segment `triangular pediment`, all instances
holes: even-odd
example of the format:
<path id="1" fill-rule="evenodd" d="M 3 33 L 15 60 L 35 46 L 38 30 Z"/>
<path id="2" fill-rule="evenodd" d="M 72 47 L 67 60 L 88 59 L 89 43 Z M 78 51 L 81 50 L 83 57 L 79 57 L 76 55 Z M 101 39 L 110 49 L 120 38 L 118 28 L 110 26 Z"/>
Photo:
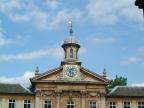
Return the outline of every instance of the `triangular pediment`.
<path id="1" fill-rule="evenodd" d="M 103 83 L 108 83 L 109 81 L 109 80 L 98 74 L 94 72 L 90 71 L 90 70 L 83 67 L 81 67 L 81 72 L 83 77 L 84 74 L 84 78 L 81 80 L 94 82 Z"/>
<path id="2" fill-rule="evenodd" d="M 54 69 L 53 69 L 38 75 L 39 76 L 36 76 L 30 80 L 37 81 L 46 80 L 44 81 L 52 80 L 58 80 L 58 78 L 60 75 L 62 71 L 62 66 L 59 67 Z"/>
<path id="3" fill-rule="evenodd" d="M 52 81 L 57 82 L 74 82 L 78 83 L 76 82 L 83 83 L 95 83 L 102 84 L 106 84 L 110 81 L 108 80 L 102 76 L 99 75 L 83 67 L 80 67 L 80 71 L 78 72 L 80 72 L 79 79 L 72 79 L 74 80 L 69 79 L 65 79 L 63 75 L 63 67 L 61 66 L 59 67 L 54 69 L 46 72 L 37 76 L 30 80 L 33 82 L 33 81 L 36 82 L 54 82 Z"/>

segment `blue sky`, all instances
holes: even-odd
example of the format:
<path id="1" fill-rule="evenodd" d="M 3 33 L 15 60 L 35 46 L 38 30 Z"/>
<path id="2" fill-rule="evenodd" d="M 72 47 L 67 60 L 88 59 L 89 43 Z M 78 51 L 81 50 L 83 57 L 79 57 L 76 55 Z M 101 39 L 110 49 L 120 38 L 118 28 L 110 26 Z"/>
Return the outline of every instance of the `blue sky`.
<path id="1" fill-rule="evenodd" d="M 36 66 L 39 66 L 41 72 L 44 72 L 50 69 L 57 67 L 63 59 L 63 51 L 61 47 L 63 41 L 68 35 L 68 26 L 67 22 L 72 19 L 73 25 L 74 33 L 81 46 L 79 53 L 79 61 L 82 61 L 82 65 L 91 70 L 99 74 L 102 74 L 104 68 L 106 68 L 108 77 L 110 79 L 114 78 L 116 75 L 128 77 L 128 85 L 144 85 L 144 77 L 143 79 L 144 71 L 144 25 L 142 17 L 142 10 L 140 10 L 134 6 L 134 0 L 121 0 L 117 1 L 113 0 L 81 0 L 73 0 L 69 1 L 65 0 L 57 1 L 59 0 L 0 0 L 0 82 L 16 83 L 20 83 L 24 85 L 24 86 L 28 85 L 28 78 L 33 76 L 34 71 Z"/>

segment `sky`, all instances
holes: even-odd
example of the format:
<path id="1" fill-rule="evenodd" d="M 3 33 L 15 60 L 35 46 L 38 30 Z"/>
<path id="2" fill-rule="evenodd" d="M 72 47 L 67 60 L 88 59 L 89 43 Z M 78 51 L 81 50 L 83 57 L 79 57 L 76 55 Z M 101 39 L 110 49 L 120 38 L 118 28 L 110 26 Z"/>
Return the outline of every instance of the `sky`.
<path id="1" fill-rule="evenodd" d="M 69 35 L 68 31 L 68 21 L 72 21 L 74 33 L 77 39 L 81 46 L 79 53 L 79 61 L 81 61 L 83 66 L 98 74 L 102 75 L 104 67 L 106 68 L 107 74 L 107 79 L 114 79 L 116 75 L 121 76 L 127 77 L 129 86 L 144 86 L 144 22 L 142 12 L 143 11 L 134 6 L 135 0 L 69 0 L 0 0 L 0 82 L 11 83 L 19 83 L 26 87 L 30 85 L 29 78 L 33 77 L 35 69 L 38 65 L 41 73 L 45 72 L 51 69 L 58 67 L 63 59 L 63 50 L 61 46 L 66 37 Z"/>

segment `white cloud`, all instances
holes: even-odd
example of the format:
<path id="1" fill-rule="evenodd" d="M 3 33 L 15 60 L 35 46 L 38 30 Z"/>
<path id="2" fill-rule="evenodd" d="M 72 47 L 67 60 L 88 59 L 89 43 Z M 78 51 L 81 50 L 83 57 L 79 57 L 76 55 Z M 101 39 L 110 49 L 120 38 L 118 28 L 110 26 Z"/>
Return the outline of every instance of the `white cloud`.
<path id="1" fill-rule="evenodd" d="M 6 39 L 0 36 L 0 46 L 8 45 L 9 44 L 13 43 L 13 41 L 11 40 Z"/>
<path id="2" fill-rule="evenodd" d="M 132 84 L 132 86 L 144 86 L 144 83 L 135 83 L 137 84 Z"/>
<path id="3" fill-rule="evenodd" d="M 134 2 L 136 1 L 132 0 L 117 0 L 119 1 L 113 0 L 90 0 L 89 3 L 86 8 L 88 13 L 88 16 L 97 24 L 113 24 L 117 23 L 117 22 L 121 17 L 128 18 L 130 20 L 139 22 L 142 21 L 142 14 L 136 6 L 134 6 Z"/>
<path id="4" fill-rule="evenodd" d="M 0 26 L 0 46 L 2 46 L 10 44 L 14 42 L 14 40 L 10 39 L 6 39 L 3 32 L 3 30 Z"/>
<path id="5" fill-rule="evenodd" d="M 4 34 L 6 34 L 3 28 L 1 26 L 0 29 L 0 47 L 3 46 L 14 44 L 23 44 L 20 42 L 24 41 L 23 42 L 27 40 L 27 36 L 23 37 L 25 36 L 21 36 L 19 35 L 14 38 L 7 38 L 7 35 Z"/>
<path id="6" fill-rule="evenodd" d="M 88 40 L 95 44 L 108 44 L 113 43 L 117 40 L 114 38 L 110 37 L 104 38 L 94 37 Z"/>
<path id="7" fill-rule="evenodd" d="M 138 63 L 142 61 L 142 58 L 132 56 L 132 57 L 127 58 L 127 60 L 123 61 L 123 64 L 131 64 Z"/>
<path id="8" fill-rule="evenodd" d="M 61 3 L 57 0 L 45 0 L 44 5 L 48 6 L 48 8 L 52 9 L 56 9 L 60 4 Z"/>
<path id="9" fill-rule="evenodd" d="M 79 20 L 82 14 L 82 12 L 80 10 L 76 9 L 72 10 L 66 9 L 60 9 L 57 11 L 55 11 L 52 9 L 45 10 L 35 5 L 34 2 L 26 2 L 17 0 L 14 0 L 10 1 L 1 3 L 0 7 L 0 11 L 2 12 L 9 18 L 13 21 L 16 22 L 27 22 L 35 25 L 38 29 L 43 30 L 48 29 L 52 29 L 58 27 L 61 23 L 63 21 L 69 20 L 71 17 L 74 20 Z M 47 3 L 47 5 L 51 6 L 51 8 L 58 6 L 58 5 L 57 1 L 52 1 L 54 2 L 48 0 Z"/>
<path id="10" fill-rule="evenodd" d="M 60 58 L 62 58 L 63 54 L 62 49 L 58 48 L 50 48 L 46 49 L 41 49 L 37 51 L 30 52 L 26 53 L 10 54 L 6 54 L 2 55 L 1 53 L 0 57 L 0 61 L 8 61 L 23 60 L 30 60 L 38 58 L 45 56 L 55 57 Z"/>
<path id="11" fill-rule="evenodd" d="M 33 77 L 34 76 L 34 72 L 28 72 L 30 71 L 26 72 L 21 76 L 17 77 L 9 77 L 1 76 L 0 78 L 0 82 L 4 83 L 8 83 L 21 84 L 25 87 L 29 87 L 30 83 L 29 79 Z"/>

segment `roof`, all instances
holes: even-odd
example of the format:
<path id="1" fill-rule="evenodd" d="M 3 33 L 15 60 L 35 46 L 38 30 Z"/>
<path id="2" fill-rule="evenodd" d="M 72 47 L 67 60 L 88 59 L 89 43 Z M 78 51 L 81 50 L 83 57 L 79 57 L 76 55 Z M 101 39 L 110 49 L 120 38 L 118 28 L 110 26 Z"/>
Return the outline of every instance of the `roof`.
<path id="1" fill-rule="evenodd" d="M 41 74 L 39 74 L 39 75 L 32 78 L 29 80 L 32 82 L 35 80 L 39 79 L 43 77 L 54 73 L 58 71 L 62 70 L 62 66 L 59 66 L 59 67 L 52 69 Z"/>
<path id="2" fill-rule="evenodd" d="M 78 43 L 75 38 L 75 36 L 69 36 L 65 39 L 64 44 L 73 43 L 78 44 Z"/>
<path id="3" fill-rule="evenodd" d="M 94 76 L 108 84 L 110 81 L 102 76 L 88 69 L 84 67 L 81 67 L 81 71 L 82 70 L 92 75 L 94 75 Z"/>
<path id="4" fill-rule="evenodd" d="M 144 87 L 139 87 L 129 86 L 131 87 L 125 86 L 118 86 L 113 89 L 112 90 L 108 95 L 108 96 L 117 97 L 143 97 L 144 95 Z"/>
<path id="5" fill-rule="evenodd" d="M 47 83 L 45 82 L 50 83 L 65 83 L 80 84 L 101 84 L 108 85 L 109 81 L 109 80 L 97 74 L 96 73 L 89 70 L 83 67 L 79 68 L 84 72 L 87 73 L 99 79 L 101 82 L 89 81 L 82 81 L 84 80 L 79 81 L 75 80 L 77 81 L 70 80 L 70 81 L 62 79 L 56 80 L 42 80 L 40 79 L 48 75 L 52 74 L 56 72 L 62 71 L 63 67 L 61 66 L 58 67 L 53 69 L 45 72 L 41 74 L 30 79 L 31 83 L 32 82 Z"/>
<path id="6" fill-rule="evenodd" d="M 8 93 L 13 94 L 33 94 L 31 92 L 27 90 L 19 84 L 12 84 L 0 83 L 0 94 Z"/>

